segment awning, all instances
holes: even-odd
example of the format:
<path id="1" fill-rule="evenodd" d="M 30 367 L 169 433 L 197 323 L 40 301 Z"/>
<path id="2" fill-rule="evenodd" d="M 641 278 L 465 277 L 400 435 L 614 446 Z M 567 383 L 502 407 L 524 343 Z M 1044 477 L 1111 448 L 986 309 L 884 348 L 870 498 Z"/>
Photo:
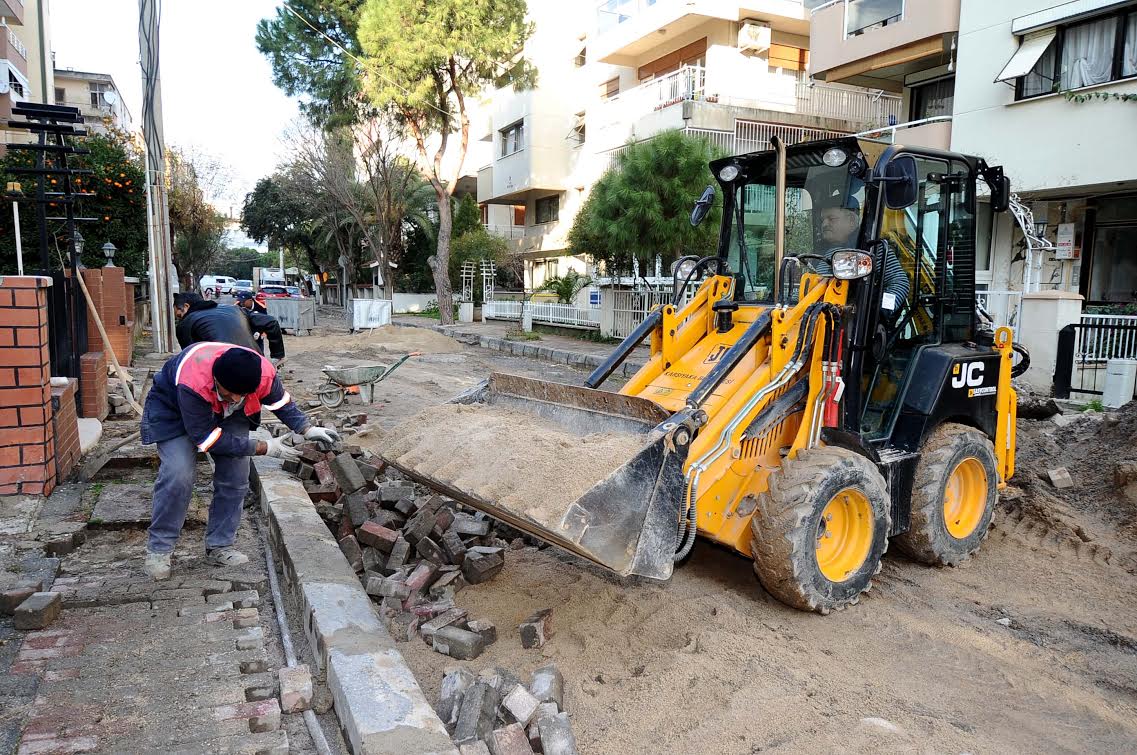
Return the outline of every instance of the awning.
<path id="1" fill-rule="evenodd" d="M 1024 39 L 1015 53 L 995 80 L 997 82 L 1008 82 L 1023 76 L 1030 72 L 1052 43 L 1056 35 L 1056 29 L 1051 28 L 1029 36 Z"/>

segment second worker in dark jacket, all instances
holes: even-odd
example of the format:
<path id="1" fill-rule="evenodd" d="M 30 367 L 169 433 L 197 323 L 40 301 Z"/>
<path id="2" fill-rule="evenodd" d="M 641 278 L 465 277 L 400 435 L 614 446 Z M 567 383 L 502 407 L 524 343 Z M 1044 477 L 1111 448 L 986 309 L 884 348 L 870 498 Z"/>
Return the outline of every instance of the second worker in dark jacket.
<path id="1" fill-rule="evenodd" d="M 268 315 L 250 311 L 234 305 L 220 305 L 214 301 L 205 301 L 197 293 L 188 292 L 175 295 L 175 313 L 179 321 L 176 332 L 179 343 L 183 349 L 194 343 L 203 342 L 222 342 L 262 351 L 254 338 L 254 332 L 266 334 L 270 352 L 269 357 L 275 360 L 284 359 L 285 353 L 282 331 L 276 319 Z"/>

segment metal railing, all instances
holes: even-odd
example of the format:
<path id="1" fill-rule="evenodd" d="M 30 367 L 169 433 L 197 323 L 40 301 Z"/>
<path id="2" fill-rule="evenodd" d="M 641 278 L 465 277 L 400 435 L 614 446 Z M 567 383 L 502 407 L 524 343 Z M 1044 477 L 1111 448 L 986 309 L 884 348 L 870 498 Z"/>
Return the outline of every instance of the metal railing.
<path id="1" fill-rule="evenodd" d="M 648 289 L 643 291 L 627 290 L 616 290 L 611 292 L 613 299 L 613 324 L 611 336 L 619 338 L 625 338 L 641 323 L 646 319 L 648 313 L 657 306 L 671 301 L 671 291 L 663 289 Z M 609 294 L 605 290 L 604 295 Z"/>
<path id="2" fill-rule="evenodd" d="M 524 308 L 530 312 L 534 323 L 558 325 L 591 329 L 598 329 L 600 325 L 600 308 L 582 308 L 567 304 L 539 302 L 530 301 L 524 304 Z M 483 314 L 486 319 L 513 320 L 520 320 L 524 302 L 494 299 L 483 303 Z"/>
<path id="3" fill-rule="evenodd" d="M 1105 369 L 1109 359 L 1127 358 L 1132 359 L 1137 358 L 1137 316 L 1109 315 L 1082 315 L 1082 322 L 1066 325 L 1059 333 L 1058 337 L 1055 372 L 1053 377 L 1055 396 L 1060 399 L 1069 399 L 1071 393 L 1102 395 L 1099 384 L 1104 383 Z"/>
<path id="4" fill-rule="evenodd" d="M 26 46 L 22 42 L 14 33 L 10 27 L 7 30 L 8 43 L 26 60 L 28 55 Z"/>
<path id="5" fill-rule="evenodd" d="M 754 121 L 736 120 L 734 141 L 732 155 L 771 149 L 769 137 L 777 135 L 787 144 L 795 144 L 800 142 L 845 136 L 844 132 Z"/>
<path id="6" fill-rule="evenodd" d="M 884 125 L 899 122 L 902 111 L 902 98 L 896 95 L 887 94 L 882 91 L 840 87 L 803 80 L 799 80 L 796 85 L 796 109 L 798 113 L 849 120 L 857 122 Z"/>
<path id="7" fill-rule="evenodd" d="M 990 317 L 994 327 L 1011 327 L 1015 341 L 1018 341 L 1022 302 L 1022 291 L 1002 290 L 982 290 L 976 292 L 977 305 Z"/>
<path id="8" fill-rule="evenodd" d="M 928 118 L 875 128 L 860 132 L 853 136 L 876 139 L 891 142 L 895 141 L 897 131 L 918 127 L 935 123 L 948 123 L 952 122 L 952 116 L 936 116 Z"/>

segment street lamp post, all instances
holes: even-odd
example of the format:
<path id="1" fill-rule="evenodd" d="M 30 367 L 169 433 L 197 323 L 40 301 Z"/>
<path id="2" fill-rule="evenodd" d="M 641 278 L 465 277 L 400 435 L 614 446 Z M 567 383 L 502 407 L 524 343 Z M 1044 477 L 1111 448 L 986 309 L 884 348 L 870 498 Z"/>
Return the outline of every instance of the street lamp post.
<path id="1" fill-rule="evenodd" d="M 102 251 L 107 260 L 105 267 L 112 267 L 114 264 L 114 257 L 117 250 L 114 244 L 109 241 L 102 246 Z"/>

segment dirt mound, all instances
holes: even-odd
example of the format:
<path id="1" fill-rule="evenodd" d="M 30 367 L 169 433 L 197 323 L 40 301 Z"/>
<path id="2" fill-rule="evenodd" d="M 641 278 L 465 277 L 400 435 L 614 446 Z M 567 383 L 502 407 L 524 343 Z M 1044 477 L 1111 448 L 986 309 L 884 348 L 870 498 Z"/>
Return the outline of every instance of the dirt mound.
<path id="1" fill-rule="evenodd" d="M 1083 542 L 1104 541 L 1130 551 L 1137 543 L 1137 486 L 1118 487 L 1113 474 L 1118 464 L 1137 460 L 1137 450 L 1132 441 L 1137 434 L 1137 404 L 1132 403 L 1115 413 L 1086 412 L 1079 414 L 1062 414 L 1048 420 L 1020 420 L 1018 424 L 1016 472 L 1007 495 L 1008 509 Z M 1050 485 L 1046 472 L 1064 466 L 1075 481 L 1074 487 L 1061 490 Z"/>
<path id="2" fill-rule="evenodd" d="M 326 336 L 286 337 L 286 350 L 289 355 L 312 352 L 365 354 L 371 352 L 400 355 L 416 351 L 431 354 L 454 353 L 462 350 L 461 344 L 447 336 L 430 329 L 389 325 L 372 330 L 351 334 Z"/>

